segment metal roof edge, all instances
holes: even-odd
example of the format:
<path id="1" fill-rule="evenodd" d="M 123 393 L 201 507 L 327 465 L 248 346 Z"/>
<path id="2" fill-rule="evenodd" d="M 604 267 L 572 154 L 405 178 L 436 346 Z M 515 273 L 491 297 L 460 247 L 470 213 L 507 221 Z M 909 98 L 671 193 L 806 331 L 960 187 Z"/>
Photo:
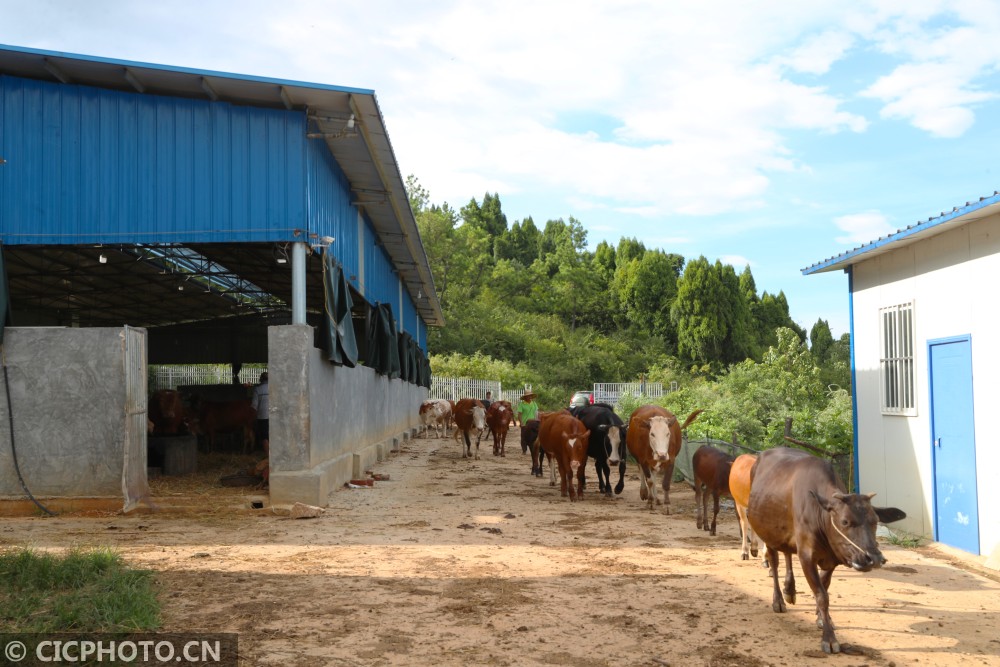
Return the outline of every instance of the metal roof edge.
<path id="1" fill-rule="evenodd" d="M 64 52 L 9 45 L 0 43 L 0 52 L 6 51 L 17 53 L 66 59 L 118 66 L 148 69 L 160 71 L 230 79 L 282 86 L 290 86 L 344 93 L 374 96 L 374 90 L 308 82 L 202 69 L 143 62 Z"/>
<path id="2" fill-rule="evenodd" d="M 905 241 L 918 234 L 925 235 L 947 224 L 960 222 L 962 218 L 991 206 L 1000 205 L 1000 191 L 996 191 L 990 196 L 981 197 L 977 202 L 966 202 L 965 206 L 953 208 L 949 213 L 942 212 L 937 218 L 929 218 L 924 222 L 911 225 L 894 233 L 814 264 L 801 270 L 802 275 L 810 275 L 842 269 L 855 263 L 857 258 L 882 248 Z"/>

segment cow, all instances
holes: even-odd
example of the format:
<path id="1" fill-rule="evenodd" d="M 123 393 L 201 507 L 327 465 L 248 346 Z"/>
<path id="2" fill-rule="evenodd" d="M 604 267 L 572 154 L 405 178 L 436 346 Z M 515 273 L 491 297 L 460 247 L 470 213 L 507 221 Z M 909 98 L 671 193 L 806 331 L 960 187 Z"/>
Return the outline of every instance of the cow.
<path id="1" fill-rule="evenodd" d="M 682 446 L 682 430 L 691 424 L 703 410 L 697 409 L 689 415 L 683 425 L 679 425 L 675 415 L 664 408 L 654 405 L 639 406 L 632 414 L 627 430 L 627 443 L 629 451 L 636 459 L 642 471 L 640 490 L 640 499 L 648 501 L 649 510 L 653 510 L 654 503 L 660 504 L 652 478 L 654 472 L 662 475 L 661 485 L 664 492 L 663 504 L 666 514 L 670 514 L 669 490 L 676 462 L 676 457 Z"/>
<path id="2" fill-rule="evenodd" d="M 509 402 L 504 400 L 498 400 L 492 402 L 486 412 L 485 418 L 487 426 L 493 437 L 493 452 L 494 456 L 505 457 L 505 443 L 511 422 L 513 421 L 513 411 Z"/>
<path id="3" fill-rule="evenodd" d="M 175 390 L 157 390 L 150 396 L 148 410 L 148 418 L 153 424 L 152 434 L 156 436 L 185 434 L 187 430 L 184 407 L 180 393 Z"/>
<path id="4" fill-rule="evenodd" d="M 696 450 L 692 457 L 696 510 L 696 527 L 710 532 L 710 536 L 715 536 L 720 503 L 720 495 L 732 495 L 729 486 L 729 480 L 733 457 L 722 451 L 708 445 L 703 445 Z M 708 499 L 710 493 L 713 500 L 713 515 L 710 526 L 708 519 Z"/>
<path id="5" fill-rule="evenodd" d="M 547 455 L 555 459 L 561 482 L 561 494 L 564 498 L 568 494 L 571 502 L 577 500 L 582 496 L 584 483 L 584 474 L 587 458 L 587 451 L 590 433 L 581 421 L 569 414 L 556 413 L 543 418 L 540 425 L 538 440 Z M 578 488 L 574 490 L 573 477 L 578 478 Z M 550 469 L 554 468 L 550 459 Z"/>
<path id="6" fill-rule="evenodd" d="M 614 490 L 614 494 L 620 494 L 624 487 L 624 478 L 626 467 L 626 439 L 627 427 L 611 406 L 604 403 L 591 404 L 570 410 L 587 428 L 590 432 L 588 448 L 588 456 L 593 458 L 600 492 L 611 497 L 612 489 L 610 482 L 610 464 L 618 464 L 619 480 Z"/>
<path id="7" fill-rule="evenodd" d="M 532 474 L 541 477 L 542 475 L 542 457 L 545 456 L 549 459 L 551 482 L 554 486 L 555 483 L 554 470 L 552 466 L 552 457 L 551 453 L 546 453 L 537 436 L 531 442 L 532 464 Z M 539 423 L 538 429 L 540 430 L 540 425 L 547 417 L 558 414 L 572 415 L 568 409 L 554 412 L 547 412 L 539 411 L 537 420 Z M 529 423 L 536 420 L 528 420 Z"/>
<path id="8" fill-rule="evenodd" d="M 422 428 L 425 435 L 426 436 L 432 426 L 434 429 L 437 437 L 447 437 L 452 418 L 452 407 L 450 402 L 446 399 L 429 399 L 422 402 L 419 411 Z"/>
<path id="9" fill-rule="evenodd" d="M 816 600 L 817 623 L 822 629 L 821 647 L 825 653 L 837 653 L 841 650 L 829 612 L 829 589 L 834 569 L 839 565 L 849 566 L 859 572 L 867 572 L 887 562 L 877 545 L 875 531 L 878 522 L 887 523 L 905 518 L 905 513 L 895 508 L 875 508 L 871 503 L 872 494 L 850 494 L 836 475 L 830 462 L 802 451 L 782 447 L 761 452 L 751 471 L 751 486 L 747 515 L 752 528 L 766 546 L 773 583 L 772 609 L 779 614 L 786 611 L 785 601 L 795 603 L 795 584 L 792 568 L 788 568 L 785 579 L 784 600 L 778 583 L 777 554 L 783 552 L 790 564 L 791 554 L 797 554 L 805 577 Z"/>
<path id="10" fill-rule="evenodd" d="M 729 490 L 733 499 L 741 530 L 741 560 L 749 560 L 752 555 L 755 559 L 758 555 L 758 539 L 748 522 L 746 512 L 749 501 L 751 487 L 750 472 L 757 458 L 754 454 L 741 454 L 732 463 L 729 476 Z M 764 563 L 767 567 L 767 560 L 765 555 Z"/>
<path id="11" fill-rule="evenodd" d="M 192 412 L 197 416 L 190 421 L 191 434 L 205 436 L 208 451 L 213 451 L 215 444 L 216 436 L 221 433 L 239 433 L 244 454 L 255 448 L 255 432 L 257 412 L 253 407 L 250 399 L 240 399 L 229 401 L 212 401 L 203 399 L 199 401 Z"/>
<path id="12" fill-rule="evenodd" d="M 468 458 L 472 456 L 470 434 L 473 429 L 477 431 L 475 444 L 476 448 L 474 459 L 479 459 L 479 444 L 486 426 L 485 417 L 485 410 L 481 402 L 477 399 L 465 398 L 460 400 L 455 404 L 454 417 L 457 426 L 454 436 L 457 441 L 460 432 L 464 438 L 463 458 Z"/>

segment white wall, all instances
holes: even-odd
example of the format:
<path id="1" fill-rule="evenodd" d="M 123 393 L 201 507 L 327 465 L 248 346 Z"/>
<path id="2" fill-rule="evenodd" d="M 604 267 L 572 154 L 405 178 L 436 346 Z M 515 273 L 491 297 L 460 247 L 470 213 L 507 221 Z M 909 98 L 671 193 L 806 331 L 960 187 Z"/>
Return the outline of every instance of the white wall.
<path id="1" fill-rule="evenodd" d="M 853 284 L 854 345 L 857 387 L 860 491 L 880 494 L 876 504 L 898 506 L 907 512 L 908 518 L 896 525 L 908 531 L 929 537 L 933 535 L 933 490 L 927 341 L 968 334 L 972 341 L 974 400 L 981 554 L 989 554 L 1000 547 L 1000 487 L 990 474 L 1000 465 L 1000 448 L 995 445 L 1000 419 L 998 388 L 994 379 L 1000 371 L 1000 318 L 993 289 L 1000 272 L 1000 215 L 994 215 L 854 265 Z M 880 408 L 879 365 L 879 308 L 913 300 L 914 306 L 917 416 L 882 416 Z"/>

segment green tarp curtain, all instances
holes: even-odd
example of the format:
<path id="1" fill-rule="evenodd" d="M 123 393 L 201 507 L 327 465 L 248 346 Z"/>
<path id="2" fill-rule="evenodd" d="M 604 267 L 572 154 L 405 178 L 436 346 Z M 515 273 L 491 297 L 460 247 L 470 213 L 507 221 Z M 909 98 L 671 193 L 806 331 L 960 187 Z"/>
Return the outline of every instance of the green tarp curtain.
<path id="1" fill-rule="evenodd" d="M 353 304 L 347 279 L 340 265 L 328 250 L 324 255 L 324 269 L 323 273 L 325 294 L 325 329 L 327 337 L 328 359 L 333 363 L 350 367 L 356 367 L 359 354 L 352 321 L 352 310 Z"/>
<path id="2" fill-rule="evenodd" d="M 391 306 L 386 303 L 376 303 L 370 315 L 367 338 L 368 354 L 368 365 L 381 375 L 387 375 L 391 380 L 400 376 L 401 368 L 395 322 Z"/>

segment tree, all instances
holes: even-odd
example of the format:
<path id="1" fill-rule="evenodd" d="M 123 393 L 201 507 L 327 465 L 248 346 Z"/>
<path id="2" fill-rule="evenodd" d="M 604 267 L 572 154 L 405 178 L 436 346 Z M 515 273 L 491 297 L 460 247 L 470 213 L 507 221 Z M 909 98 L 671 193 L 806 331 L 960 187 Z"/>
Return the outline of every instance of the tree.
<path id="1" fill-rule="evenodd" d="M 473 199 L 459 211 L 463 222 L 478 228 L 487 234 L 491 243 L 498 237 L 507 231 L 507 220 L 505 215 L 502 211 L 501 203 L 498 194 L 491 195 L 488 191 L 484 196 L 482 207 Z"/>
<path id="2" fill-rule="evenodd" d="M 626 238 L 622 237 L 619 241 L 616 253 L 616 264 L 619 266 L 626 264 L 633 259 L 639 259 L 646 251 L 644 244 L 634 238 Z"/>
<path id="3" fill-rule="evenodd" d="M 677 282 L 684 260 L 680 255 L 669 254 L 658 251 L 648 251 L 639 258 L 633 258 L 614 273 L 613 290 L 628 321 L 648 334 L 662 337 L 672 345 L 676 343 L 675 330 L 670 319 L 670 310 L 677 293 Z"/>
<path id="4" fill-rule="evenodd" d="M 821 364 L 826 360 L 834 341 L 828 322 L 819 318 L 810 331 L 810 341 L 811 345 L 810 349 L 817 364 Z"/>
<path id="5" fill-rule="evenodd" d="M 515 261 L 524 267 L 529 267 L 538 258 L 541 241 L 541 233 L 534 224 L 533 219 L 529 217 L 520 222 L 515 222 L 511 228 L 495 240 L 494 247 L 494 255 L 497 260 L 506 259 Z"/>
<path id="6" fill-rule="evenodd" d="M 677 285 L 677 296 L 671 309 L 671 320 L 677 331 L 678 354 L 688 361 L 704 363 L 716 362 L 722 359 L 722 347 L 727 334 L 726 315 L 722 312 L 727 299 L 721 277 L 704 256 L 688 263 Z"/>

